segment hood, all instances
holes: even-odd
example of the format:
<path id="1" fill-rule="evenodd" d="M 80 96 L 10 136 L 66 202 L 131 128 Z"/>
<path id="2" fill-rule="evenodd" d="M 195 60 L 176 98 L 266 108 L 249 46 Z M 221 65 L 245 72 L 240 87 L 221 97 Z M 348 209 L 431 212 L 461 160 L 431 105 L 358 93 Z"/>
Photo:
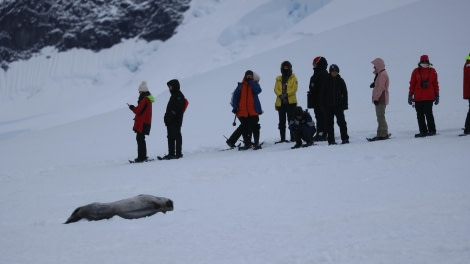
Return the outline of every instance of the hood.
<path id="1" fill-rule="evenodd" d="M 172 86 L 173 90 L 172 88 L 171 92 L 175 92 L 180 91 L 180 84 L 178 80 L 177 79 L 173 79 L 167 82 L 168 87 L 169 86 Z"/>
<path id="2" fill-rule="evenodd" d="M 383 60 L 384 59 L 378 58 L 374 59 L 371 63 L 375 66 L 375 70 L 374 73 L 376 74 L 385 69 L 385 64 Z"/>
<path id="3" fill-rule="evenodd" d="M 152 94 L 148 95 L 147 97 L 151 102 L 152 103 L 156 102 L 155 101 L 155 100 Z"/>

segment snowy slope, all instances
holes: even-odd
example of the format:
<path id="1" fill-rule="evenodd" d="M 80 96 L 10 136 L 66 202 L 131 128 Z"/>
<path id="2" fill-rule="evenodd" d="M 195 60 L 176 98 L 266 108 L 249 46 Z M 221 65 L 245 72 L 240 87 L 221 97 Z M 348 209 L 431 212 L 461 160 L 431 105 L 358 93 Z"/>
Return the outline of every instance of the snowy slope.
<path id="1" fill-rule="evenodd" d="M 467 1 L 384 1 L 379 5 L 373 0 L 350 1 L 344 0 L 320 1 L 221 1 L 197 0 L 192 2 L 186 21 L 175 37 L 164 43 L 128 42 L 98 54 L 77 50 L 62 54 L 49 50 L 29 61 L 16 63 L 0 78 L 0 263 L 350 263 L 395 263 L 464 264 L 470 259 L 470 197 L 467 158 L 470 137 L 459 137 L 469 103 L 461 99 L 462 68 L 470 39 L 465 33 Z M 317 55 L 326 56 L 329 62 L 338 64 L 349 89 L 350 101 L 346 115 L 351 145 L 328 146 L 322 142 L 309 149 L 291 150 L 291 144 L 273 145 L 279 136 L 272 89 L 281 61 L 289 59 L 299 80 L 298 100 L 305 107 L 308 81 L 312 73 L 311 61 Z M 166 153 L 166 134 L 162 119 L 168 97 L 166 81 L 175 77 L 180 79 L 183 91 L 190 101 L 183 127 L 184 159 L 131 165 L 126 160 L 136 156 L 135 134 L 131 130 L 133 116 L 125 104 L 136 102 L 139 82 L 145 79 L 156 98 L 151 136 L 146 137 L 150 156 Z M 261 117 L 261 139 L 265 141 L 264 149 L 257 151 L 218 151 L 226 148 L 223 136 L 231 134 L 233 118 L 229 106 L 230 93 L 248 68 L 260 73 L 263 92 L 260 99 L 265 112 Z M 415 140 L 417 126 L 414 109 L 406 103 L 409 76 L 423 53 L 428 53 L 439 74 L 442 102 L 434 108 L 439 136 Z M 175 204 L 175 211 L 135 220 L 116 219 L 62 225 L 76 207 L 93 202 L 111 202 L 142 193 L 171 198 Z M 367 143 L 364 138 L 375 134 L 376 124 L 369 85 L 373 78 L 371 60 L 379 56 L 384 58 L 391 81 L 387 119 L 394 138 L 383 142 Z M 277 12 L 287 27 L 271 28 L 270 15 Z M 297 10 L 301 18 L 293 22 L 288 10 Z M 301 13 L 294 3 L 314 9 Z M 251 24 L 244 20 L 255 22 L 257 29 L 244 30 Z M 266 24 L 256 21 L 255 17 L 266 18 Z M 234 35 L 243 41 L 229 41 Z"/>

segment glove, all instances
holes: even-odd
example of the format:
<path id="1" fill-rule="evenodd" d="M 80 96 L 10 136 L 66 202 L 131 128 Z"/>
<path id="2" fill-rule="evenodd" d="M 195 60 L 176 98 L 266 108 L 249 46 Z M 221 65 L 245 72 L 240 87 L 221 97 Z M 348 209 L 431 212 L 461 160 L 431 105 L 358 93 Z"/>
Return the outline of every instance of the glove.
<path id="1" fill-rule="evenodd" d="M 374 88 L 375 86 L 375 82 L 373 82 L 370 84 L 370 88 Z"/>
<path id="2" fill-rule="evenodd" d="M 233 108 L 235 109 L 232 109 L 232 113 L 237 114 L 237 109 Z"/>
<path id="3" fill-rule="evenodd" d="M 129 105 L 129 108 L 130 110 L 134 110 L 135 106 L 133 105 Z"/>
<path id="4" fill-rule="evenodd" d="M 408 104 L 411 105 L 412 105 L 413 101 L 413 94 L 409 94 L 408 99 Z"/>
<path id="5" fill-rule="evenodd" d="M 282 100 L 287 99 L 287 94 L 283 94 L 279 95 L 279 98 Z"/>
<path id="6" fill-rule="evenodd" d="M 378 105 L 379 103 L 379 101 L 378 100 L 374 100 L 374 105 Z"/>
<path id="7" fill-rule="evenodd" d="M 348 110 L 348 105 L 344 105 L 343 108 L 343 110 Z"/>
<path id="8" fill-rule="evenodd" d="M 439 104 L 439 94 L 436 94 L 435 97 L 434 104 L 437 105 Z"/>

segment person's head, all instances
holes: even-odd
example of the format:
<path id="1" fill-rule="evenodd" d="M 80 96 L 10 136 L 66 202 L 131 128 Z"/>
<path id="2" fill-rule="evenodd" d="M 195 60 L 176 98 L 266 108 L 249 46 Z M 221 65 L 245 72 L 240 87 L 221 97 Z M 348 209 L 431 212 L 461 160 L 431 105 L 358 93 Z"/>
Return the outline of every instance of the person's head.
<path id="1" fill-rule="evenodd" d="M 245 72 L 244 79 L 248 80 L 250 79 L 256 82 L 259 82 L 260 78 L 260 77 L 257 73 L 252 71 L 253 70 L 248 70 Z"/>
<path id="2" fill-rule="evenodd" d="M 374 68 L 374 69 L 373 73 L 376 74 L 385 69 L 385 64 L 383 60 L 384 59 L 378 58 L 377 58 L 370 62 L 373 64 Z"/>
<path id="3" fill-rule="evenodd" d="M 328 65 L 326 58 L 322 56 L 318 56 L 314 58 L 313 62 L 313 66 L 314 70 L 326 70 Z"/>
<path id="4" fill-rule="evenodd" d="M 148 87 L 146 81 L 141 81 L 143 82 L 139 85 L 138 89 L 139 93 L 146 92 L 150 91 L 148 89 Z"/>
<path id="5" fill-rule="evenodd" d="M 329 68 L 329 74 L 330 72 L 331 76 L 336 77 L 339 73 L 340 72 L 339 68 L 336 64 L 332 64 Z"/>
<path id="6" fill-rule="evenodd" d="M 251 70 L 247 70 L 245 73 L 244 78 L 248 80 L 249 79 L 253 79 L 253 71 Z"/>
<path id="7" fill-rule="evenodd" d="M 297 106 L 294 112 L 296 118 L 298 119 L 302 119 L 303 117 L 304 112 L 301 106 Z"/>
<path id="8" fill-rule="evenodd" d="M 420 59 L 419 66 L 422 67 L 426 68 L 429 67 L 430 63 L 428 55 L 425 55 L 425 54 L 421 56 Z"/>
<path id="9" fill-rule="evenodd" d="M 167 85 L 170 91 L 179 91 L 180 89 L 180 84 L 178 80 L 177 79 L 173 79 L 169 81 L 168 80 Z"/>
<path id="10" fill-rule="evenodd" d="M 292 73 L 292 64 L 288 61 L 283 61 L 281 65 L 280 70 L 282 74 L 283 75 L 288 76 L 286 75 L 291 75 Z"/>

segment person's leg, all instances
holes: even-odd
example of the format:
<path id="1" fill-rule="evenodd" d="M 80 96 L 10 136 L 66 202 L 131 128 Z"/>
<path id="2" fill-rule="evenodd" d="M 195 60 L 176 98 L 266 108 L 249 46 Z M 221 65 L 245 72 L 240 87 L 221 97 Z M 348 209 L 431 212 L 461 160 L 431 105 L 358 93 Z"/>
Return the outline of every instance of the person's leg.
<path id="1" fill-rule="evenodd" d="M 378 125 L 377 132 L 377 137 L 381 138 L 385 138 L 388 137 L 388 125 L 386 121 L 385 114 L 386 105 L 384 104 L 379 104 L 375 106 L 376 110 L 376 113 Z"/>
<path id="2" fill-rule="evenodd" d="M 469 111 L 468 111 L 465 123 L 464 133 L 466 134 L 470 134 L 470 99 L 468 99 L 469 105 Z"/>
<path id="3" fill-rule="evenodd" d="M 345 119 L 344 110 L 343 110 L 340 108 L 336 108 L 335 110 L 335 114 L 337 121 L 337 123 L 340 129 L 340 133 L 342 141 L 342 143 L 348 143 L 349 141 L 349 137 L 347 131 L 347 123 Z"/>
<path id="4" fill-rule="evenodd" d="M 137 133 L 136 134 L 136 138 L 138 149 L 138 155 L 137 159 L 139 160 L 143 160 L 147 159 L 147 151 L 146 147 L 145 134 Z"/>
<path id="5" fill-rule="evenodd" d="M 425 117 L 424 111 L 425 107 L 424 105 L 424 101 L 417 101 L 416 103 L 415 101 L 415 106 L 417 118 L 419 129 L 419 134 L 424 135 L 426 135 L 428 132 Z"/>

